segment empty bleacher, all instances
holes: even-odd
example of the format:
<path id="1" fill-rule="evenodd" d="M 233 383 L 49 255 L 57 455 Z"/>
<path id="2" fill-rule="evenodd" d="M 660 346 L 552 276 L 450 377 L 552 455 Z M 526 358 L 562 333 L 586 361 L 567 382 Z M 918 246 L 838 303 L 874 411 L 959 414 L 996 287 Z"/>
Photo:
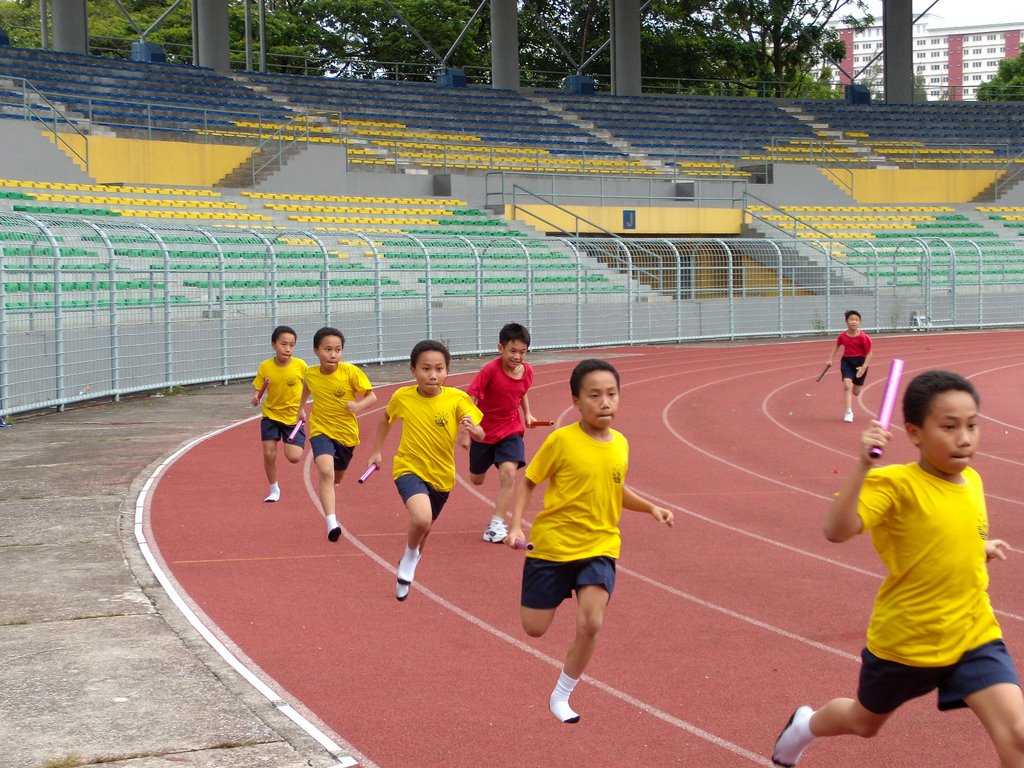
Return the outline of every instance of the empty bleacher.
<path id="1" fill-rule="evenodd" d="M 1005 164 L 1024 152 L 1024 134 L 1020 131 L 1024 117 L 1024 106 L 1018 102 L 985 103 L 935 102 L 908 105 L 890 104 L 854 105 L 829 101 L 798 101 L 793 104 L 804 115 L 834 131 L 841 131 L 845 137 L 856 141 L 891 164 L 906 167 L 984 167 Z"/>
<path id="2" fill-rule="evenodd" d="M 949 285 L 954 280 L 961 285 L 1004 285 L 1024 283 L 1024 242 L 991 227 L 986 219 L 1005 225 L 1004 213 L 992 213 L 988 206 L 853 206 L 793 205 L 779 206 L 779 213 L 758 204 L 748 209 L 759 218 L 800 239 L 815 243 L 858 272 L 878 278 L 886 285 L 910 287 L 927 283 L 932 286 Z M 932 254 L 927 263 L 928 275 L 924 274 L 922 256 L 926 249 Z"/>
<path id="3" fill-rule="evenodd" d="M 244 115 L 250 119 L 279 121 L 291 115 L 290 110 L 226 77 L 204 68 L 140 62 L 71 53 L 0 46 L 0 116 L 21 117 L 23 92 L 18 79 L 24 79 L 59 108 L 70 119 L 86 125 L 102 125 L 118 129 L 165 133 L 188 133 L 213 126 L 231 127 Z"/>
<path id="4" fill-rule="evenodd" d="M 544 92 L 544 97 L 559 108 L 624 140 L 632 147 L 692 175 L 746 175 L 736 169 L 735 164 L 746 156 L 759 155 L 775 146 L 785 147 L 796 158 L 803 143 L 820 141 L 804 122 L 791 116 L 766 99 L 647 96 L 628 97 L 604 95 L 578 96 L 557 92 Z"/>

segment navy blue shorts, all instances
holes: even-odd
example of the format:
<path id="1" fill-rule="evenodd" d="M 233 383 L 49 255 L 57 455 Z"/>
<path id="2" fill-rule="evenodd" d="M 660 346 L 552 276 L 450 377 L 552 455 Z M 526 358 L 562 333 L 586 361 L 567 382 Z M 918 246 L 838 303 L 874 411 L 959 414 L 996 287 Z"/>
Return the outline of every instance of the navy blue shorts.
<path id="1" fill-rule="evenodd" d="M 406 502 L 413 496 L 420 494 L 427 494 L 431 503 L 432 520 L 436 520 L 440 514 L 449 496 L 449 492 L 438 491 L 415 474 L 409 473 L 395 479 L 395 484 L 404 502 Z"/>
<path id="2" fill-rule="evenodd" d="M 595 585 L 604 587 L 610 597 L 615 586 L 616 564 L 615 558 L 601 556 L 564 562 L 558 562 L 529 557 L 525 558 L 521 594 L 521 605 L 526 608 L 539 609 L 549 609 L 558 607 L 563 600 L 572 596 L 573 590 L 579 591 L 581 587 Z"/>
<path id="3" fill-rule="evenodd" d="M 286 443 L 304 447 L 306 438 L 305 427 L 300 428 L 296 434 L 294 439 L 289 439 L 289 436 L 295 427 L 295 424 L 287 425 L 264 416 L 261 420 L 260 427 L 261 441 L 276 441 L 280 440 Z"/>
<path id="4" fill-rule="evenodd" d="M 314 459 L 322 455 L 331 455 L 334 460 L 334 466 L 335 470 L 344 470 L 348 467 L 354 452 L 354 447 L 345 445 L 325 435 L 318 435 L 310 437 L 310 442 Z"/>
<path id="5" fill-rule="evenodd" d="M 864 364 L 865 357 L 843 357 L 840 362 L 841 370 L 841 375 L 843 379 L 851 379 L 855 385 L 862 386 L 866 380 L 867 370 L 865 370 L 863 376 L 857 377 L 856 372 L 857 368 Z"/>
<path id="6" fill-rule="evenodd" d="M 522 435 L 511 435 L 495 443 L 485 443 L 471 442 L 469 452 L 469 469 L 472 474 L 485 474 L 491 466 L 497 467 L 506 462 L 516 462 L 519 469 L 525 466 L 525 447 Z"/>
<path id="7" fill-rule="evenodd" d="M 993 685 L 1003 683 L 1021 685 L 1012 660 L 1003 640 L 996 640 L 968 651 L 953 665 L 938 667 L 913 667 L 879 658 L 865 648 L 862 652 L 862 662 L 857 698 L 864 707 L 875 714 L 889 714 L 909 700 L 938 690 L 937 708 L 943 711 L 965 707 L 964 698 Z"/>

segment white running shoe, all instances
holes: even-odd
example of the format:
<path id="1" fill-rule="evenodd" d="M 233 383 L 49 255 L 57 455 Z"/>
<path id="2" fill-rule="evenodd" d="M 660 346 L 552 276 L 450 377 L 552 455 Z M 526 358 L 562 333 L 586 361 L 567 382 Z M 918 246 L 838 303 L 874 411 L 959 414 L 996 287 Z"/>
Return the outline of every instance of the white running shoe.
<path id="1" fill-rule="evenodd" d="M 265 503 L 271 503 L 279 501 L 281 497 L 281 493 L 279 488 L 271 487 L 270 491 L 264 500 Z"/>
<path id="2" fill-rule="evenodd" d="M 801 706 L 792 715 L 786 726 L 780 734 L 774 746 L 772 757 L 772 762 L 776 765 L 785 768 L 793 768 L 799 760 L 805 748 L 817 738 L 812 735 L 807 724 L 815 711 L 809 706 Z"/>
<path id="3" fill-rule="evenodd" d="M 854 415 L 852 410 L 847 410 L 844 415 L 843 421 L 847 423 L 852 423 L 854 420 Z"/>
<path id="4" fill-rule="evenodd" d="M 493 518 L 488 525 L 482 537 L 484 541 L 494 543 L 502 543 L 506 537 L 508 532 L 504 522 Z"/>

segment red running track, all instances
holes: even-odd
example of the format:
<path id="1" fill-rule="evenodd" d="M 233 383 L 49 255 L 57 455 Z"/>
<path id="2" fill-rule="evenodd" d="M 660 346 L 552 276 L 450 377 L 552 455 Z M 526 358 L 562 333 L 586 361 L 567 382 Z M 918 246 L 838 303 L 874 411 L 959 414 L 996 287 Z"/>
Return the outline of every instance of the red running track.
<path id="1" fill-rule="evenodd" d="M 1020 474 L 1024 458 L 1020 332 L 933 333 L 877 338 L 874 364 L 853 425 L 843 424 L 838 366 L 815 384 L 831 342 L 609 349 L 577 354 L 612 359 L 624 378 L 617 428 L 631 440 L 630 486 L 676 510 L 676 527 L 670 530 L 637 513 L 624 512 L 620 576 L 593 661 L 572 699 L 582 722 L 563 726 L 547 711 L 547 698 L 572 635 L 575 605 L 566 602 L 545 638 L 530 640 L 519 627 L 518 602 L 522 554 L 481 541 L 496 478 L 477 491 L 461 478 L 430 539 L 408 602 L 393 599 L 394 567 L 402 550 L 407 516 L 387 471 L 357 485 L 369 446 L 360 448 L 338 494 L 344 538 L 330 545 L 315 498 L 309 462 L 282 470 L 282 502 L 262 504 L 265 487 L 254 420 L 199 442 L 163 470 L 145 508 L 144 530 L 158 560 L 210 628 L 234 644 L 255 673 L 367 766 L 767 766 L 775 735 L 796 706 L 854 694 L 866 624 L 882 571 L 866 536 L 835 546 L 819 533 L 829 499 L 853 461 L 860 431 L 878 408 L 891 357 L 906 359 L 906 378 L 928 368 L 949 368 L 973 378 L 982 395 L 982 441 L 975 463 L 986 482 L 992 534 L 1024 549 Z M 930 696 L 906 705 L 873 741 L 847 737 L 814 744 L 801 766 L 956 767 L 997 764 L 987 737 L 969 711 L 939 714 Z M 1024 553 L 993 566 L 991 593 L 1012 654 L 1024 661 Z M 566 382 L 574 360 L 538 365 L 531 401 L 535 414 L 564 423 L 574 418 Z M 889 461 L 914 460 L 911 443 L 896 428 Z M 368 442 L 381 412 L 378 407 L 360 425 Z M 546 429 L 527 433 L 527 453 L 536 449 Z M 467 458 L 459 451 L 458 468 L 464 478 Z M 383 404 L 394 387 L 377 388 Z M 467 385 L 467 374 L 448 382 Z"/>

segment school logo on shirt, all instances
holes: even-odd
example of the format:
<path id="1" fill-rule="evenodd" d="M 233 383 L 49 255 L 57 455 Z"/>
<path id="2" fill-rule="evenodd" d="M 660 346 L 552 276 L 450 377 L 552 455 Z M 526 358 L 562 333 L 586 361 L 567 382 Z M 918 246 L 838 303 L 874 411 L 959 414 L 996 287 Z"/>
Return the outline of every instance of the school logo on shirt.
<path id="1" fill-rule="evenodd" d="M 345 396 L 345 390 L 342 388 L 337 388 L 333 391 L 333 395 L 336 399 L 343 400 Z"/>
<path id="2" fill-rule="evenodd" d="M 294 377 L 288 377 L 286 380 L 286 386 L 291 387 L 297 386 L 301 383 L 301 379 Z"/>
<path id="3" fill-rule="evenodd" d="M 444 412 L 435 412 L 435 424 L 439 427 L 446 428 L 449 421 L 449 415 Z"/>
<path id="4" fill-rule="evenodd" d="M 612 471 L 612 479 L 615 484 L 622 484 L 624 477 L 624 472 L 622 466 L 615 466 Z"/>

